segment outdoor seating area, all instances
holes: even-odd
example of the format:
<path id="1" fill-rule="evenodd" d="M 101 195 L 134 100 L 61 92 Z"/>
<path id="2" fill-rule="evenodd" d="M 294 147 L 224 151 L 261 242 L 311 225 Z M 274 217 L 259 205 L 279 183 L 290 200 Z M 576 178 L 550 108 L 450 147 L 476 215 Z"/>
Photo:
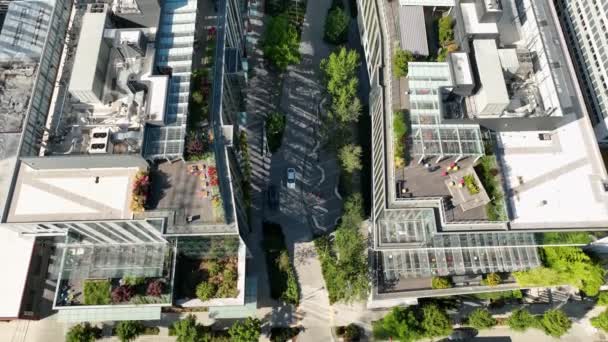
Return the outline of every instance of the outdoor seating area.
<path id="1" fill-rule="evenodd" d="M 484 206 L 489 202 L 489 198 L 482 184 L 474 171 L 475 158 L 467 157 L 456 161 L 456 158 L 447 158 L 437 162 L 437 158 L 429 158 L 419 163 L 413 160 L 407 166 L 395 169 L 395 193 L 397 201 L 423 197 L 445 198 L 446 206 L 446 219 L 453 221 L 476 220 L 487 220 L 486 210 Z M 477 187 L 479 192 L 472 195 L 465 179 L 469 175 L 473 176 L 473 181 L 467 182 Z"/>
<path id="2" fill-rule="evenodd" d="M 465 169 L 460 170 L 456 163 L 452 164 L 445 173 L 445 177 L 447 178 L 444 183 L 448 189 L 452 197 L 452 205 L 461 207 L 462 211 L 467 211 L 482 206 L 484 206 L 491 201 L 473 167 L 469 167 Z"/>
<path id="3" fill-rule="evenodd" d="M 224 221 L 224 212 L 219 187 L 219 181 L 215 164 L 211 158 L 205 160 L 190 162 L 179 161 L 175 162 L 166 162 L 158 164 L 150 171 L 151 181 L 151 189 L 150 209 L 155 210 L 176 210 L 176 220 L 179 225 L 192 225 L 199 224 L 220 223 Z"/>

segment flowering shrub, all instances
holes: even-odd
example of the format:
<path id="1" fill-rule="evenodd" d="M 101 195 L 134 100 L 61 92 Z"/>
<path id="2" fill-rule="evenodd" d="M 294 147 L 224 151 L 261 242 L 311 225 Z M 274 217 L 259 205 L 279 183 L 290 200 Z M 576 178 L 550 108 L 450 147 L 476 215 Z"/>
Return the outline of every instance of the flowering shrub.
<path id="1" fill-rule="evenodd" d="M 121 285 L 113 290 L 111 294 L 112 300 L 115 303 L 127 302 L 132 298 L 135 293 L 134 287 L 126 285 Z"/>
<path id="2" fill-rule="evenodd" d="M 212 186 L 217 186 L 219 182 L 218 180 L 217 171 L 216 167 L 212 166 L 209 166 L 207 171 L 209 178 L 209 184 Z"/>
<path id="3" fill-rule="evenodd" d="M 163 288 L 164 284 L 161 280 L 155 280 L 149 283 L 146 291 L 146 295 L 158 297 L 162 295 Z"/>
<path id="4" fill-rule="evenodd" d="M 136 212 L 140 212 L 144 210 L 147 199 L 149 194 L 150 180 L 149 176 L 147 171 L 139 171 L 135 177 L 135 180 L 133 184 L 131 204 L 130 207 L 132 211 Z"/>

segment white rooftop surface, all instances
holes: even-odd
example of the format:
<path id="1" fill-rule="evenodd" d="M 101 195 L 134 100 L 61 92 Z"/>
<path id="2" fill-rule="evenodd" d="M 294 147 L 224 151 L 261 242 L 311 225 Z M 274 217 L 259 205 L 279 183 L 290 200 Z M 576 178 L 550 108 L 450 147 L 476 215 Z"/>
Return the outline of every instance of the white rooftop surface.
<path id="1" fill-rule="evenodd" d="M 454 53 L 450 53 L 449 56 L 452 68 L 454 80 L 455 84 L 465 85 L 469 85 L 474 83 L 472 72 L 469 61 L 468 54 L 464 52 L 456 52 Z"/>
<path id="2" fill-rule="evenodd" d="M 427 6 L 431 7 L 438 6 L 449 7 L 453 7 L 454 5 L 454 0 L 399 0 L 399 4 L 402 6 Z"/>
<path id="3" fill-rule="evenodd" d="M 83 15 L 82 22 L 81 33 L 78 41 L 78 45 L 74 61 L 71 79 L 70 78 L 69 89 L 74 90 L 91 90 L 95 77 L 99 53 L 103 38 L 107 14 L 106 12 L 94 13 L 88 12 Z"/>
<path id="4" fill-rule="evenodd" d="M 605 177 L 605 170 L 594 163 L 596 156 L 592 150 L 595 146 L 589 146 L 582 134 L 587 134 L 581 121 L 587 119 L 580 119 L 560 127 L 555 132 L 503 132 L 499 134 L 499 147 L 505 149 L 502 159 L 503 176 L 507 185 L 507 193 L 512 193 L 512 197 L 508 198 L 513 212 L 512 226 L 516 228 L 545 228 L 606 226 L 608 219 L 607 193 L 603 189 L 602 182 Z M 552 133 L 552 141 L 540 141 L 538 133 Z"/>
<path id="5" fill-rule="evenodd" d="M 4 227 L 0 229 L 0 241 L 2 241 L 2 245 L 0 249 L 0 257 L 2 261 L 0 264 L 0 271 L 5 278 L 5 281 L 0 282 L 0 314 L 0 318 L 17 318 L 21 307 L 21 303 L 25 287 L 35 240 L 33 237 L 20 237 L 19 234 L 7 228 Z"/>
<path id="6" fill-rule="evenodd" d="M 168 75 L 146 75 L 141 77 L 141 81 L 149 81 L 148 94 L 147 98 L 148 104 L 147 106 L 148 110 L 148 119 L 155 121 L 163 121 L 166 109 L 166 100 L 168 95 L 169 79 Z"/>
<path id="7" fill-rule="evenodd" d="M 132 183 L 138 168 L 85 169 L 35 170 L 23 162 L 20 167 L 19 174 L 7 222 L 34 222 L 62 220 L 132 219 L 132 214 L 130 206 Z M 98 184 L 94 181 L 99 177 Z"/>
<path id="8" fill-rule="evenodd" d="M 471 34 L 498 34 L 499 32 L 498 27 L 496 23 L 480 23 L 478 19 L 476 8 L 476 2 L 470 3 L 461 3 L 460 5 L 465 28 L 465 32 Z"/>

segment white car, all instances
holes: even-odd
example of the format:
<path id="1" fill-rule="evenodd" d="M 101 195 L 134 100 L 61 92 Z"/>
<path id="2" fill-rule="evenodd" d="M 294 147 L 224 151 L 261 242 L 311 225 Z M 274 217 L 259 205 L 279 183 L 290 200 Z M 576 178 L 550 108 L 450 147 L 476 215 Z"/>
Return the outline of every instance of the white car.
<path id="1" fill-rule="evenodd" d="M 287 187 L 290 189 L 295 189 L 296 173 L 295 169 L 293 168 L 288 168 L 287 171 Z"/>

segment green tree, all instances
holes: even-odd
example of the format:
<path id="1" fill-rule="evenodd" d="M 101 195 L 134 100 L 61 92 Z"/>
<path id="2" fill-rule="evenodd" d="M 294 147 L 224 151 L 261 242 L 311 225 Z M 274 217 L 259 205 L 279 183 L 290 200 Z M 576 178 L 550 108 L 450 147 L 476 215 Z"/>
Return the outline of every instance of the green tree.
<path id="1" fill-rule="evenodd" d="M 261 332 L 261 321 L 258 319 L 249 317 L 244 321 L 239 321 L 232 325 L 228 332 L 233 342 L 258 342 Z"/>
<path id="2" fill-rule="evenodd" d="M 507 320 L 507 324 L 512 330 L 519 331 L 524 331 L 531 327 L 534 327 L 538 325 L 538 319 L 531 314 L 530 312 L 524 309 L 516 309 Z"/>
<path id="3" fill-rule="evenodd" d="M 373 328 L 373 334 L 376 339 L 386 340 L 392 337 L 400 341 L 405 342 L 416 341 L 424 336 L 424 332 L 411 306 L 406 308 L 396 307 L 392 309 L 392 311 L 379 321 L 375 322 Z"/>
<path id="4" fill-rule="evenodd" d="M 89 322 L 85 322 L 73 326 L 69 329 L 66 335 L 66 342 L 92 342 L 101 337 L 101 329 L 91 326 Z"/>
<path id="5" fill-rule="evenodd" d="M 522 286 L 540 286 L 563 285 L 567 284 L 578 288 L 590 296 L 594 296 L 599 293 L 599 289 L 604 283 L 604 279 L 605 271 L 601 265 L 594 261 L 578 247 L 567 247 L 546 247 L 542 249 L 545 255 L 545 266 L 525 271 L 517 272 L 513 272 L 518 283 Z"/>
<path id="6" fill-rule="evenodd" d="M 355 171 L 362 169 L 361 160 L 362 150 L 360 146 L 352 144 L 348 144 L 344 146 L 339 150 L 339 158 L 341 162 L 342 168 L 348 173 L 352 173 Z"/>
<path id="7" fill-rule="evenodd" d="M 280 148 L 284 131 L 286 124 L 286 120 L 285 115 L 277 112 L 271 112 L 266 119 L 265 125 L 268 147 L 271 152 L 276 152 Z"/>
<path id="8" fill-rule="evenodd" d="M 196 323 L 196 319 L 194 315 L 190 314 L 183 319 L 175 322 L 169 327 L 169 336 L 176 336 L 176 342 L 198 342 L 202 340 L 203 335 L 201 330 L 201 326 Z"/>
<path id="9" fill-rule="evenodd" d="M 601 291 L 598 296 L 597 305 L 608 305 L 608 291 Z"/>
<path id="10" fill-rule="evenodd" d="M 217 289 L 215 285 L 211 283 L 204 281 L 200 283 L 199 283 L 196 288 L 196 297 L 202 301 L 206 301 L 214 297 L 217 291 Z"/>
<path id="11" fill-rule="evenodd" d="M 333 242 L 326 237 L 315 239 L 315 246 L 321 262 L 323 275 L 325 279 L 331 304 L 337 301 L 347 302 L 366 298 L 369 290 L 369 279 L 367 269 L 366 241 L 360 230 L 363 219 L 363 201 L 360 194 L 354 194 L 345 201 L 341 224 L 337 228 Z"/>
<path id="12" fill-rule="evenodd" d="M 545 312 L 541 320 L 541 324 L 546 334 L 555 337 L 560 337 L 566 333 L 571 327 L 572 323 L 571 321 L 563 311 L 558 309 L 552 309 Z"/>
<path id="13" fill-rule="evenodd" d="M 397 50 L 393 58 L 393 72 L 395 76 L 399 77 L 403 77 L 407 76 L 408 72 L 408 63 L 414 60 L 412 53 L 408 51 L 402 50 Z"/>
<path id="14" fill-rule="evenodd" d="M 606 310 L 603 312 L 598 316 L 591 319 L 591 325 L 606 332 L 608 332 L 608 310 Z"/>
<path id="15" fill-rule="evenodd" d="M 289 65 L 300 63 L 299 44 L 299 36 L 295 27 L 291 24 L 289 18 L 284 14 L 282 14 L 271 18 L 267 25 L 267 28 L 263 36 L 262 43 L 262 49 L 265 57 L 281 71 L 285 71 Z"/>
<path id="16" fill-rule="evenodd" d="M 448 44 L 454 39 L 453 26 L 452 19 L 450 15 L 441 17 L 438 21 L 438 36 L 440 45 L 445 47 Z"/>
<path id="17" fill-rule="evenodd" d="M 360 65 L 360 58 L 358 53 L 354 50 L 348 50 L 343 47 L 336 52 L 332 52 L 328 58 L 322 60 L 320 67 L 323 72 L 327 90 L 331 97 L 330 116 L 342 124 L 357 121 L 362 109 L 360 101 L 357 96 L 358 84 L 357 72 Z"/>
<path id="18" fill-rule="evenodd" d="M 496 320 L 487 309 L 482 309 L 478 308 L 473 311 L 468 317 L 468 324 L 473 327 L 479 330 L 491 328 L 497 324 Z"/>
<path id="19" fill-rule="evenodd" d="M 425 336 L 431 338 L 444 336 L 449 335 L 452 331 L 452 325 L 450 321 L 446 312 L 437 306 L 433 304 L 429 304 L 422 308 L 423 314 L 423 318 L 421 324 Z"/>
<path id="20" fill-rule="evenodd" d="M 326 17 L 324 35 L 326 41 L 332 44 L 341 44 L 346 42 L 347 38 L 348 28 L 350 20 L 349 16 L 346 13 L 343 8 L 337 6 L 330 9 Z"/>
<path id="21" fill-rule="evenodd" d="M 482 283 L 487 286 L 491 286 L 491 287 L 499 285 L 502 281 L 502 278 L 496 273 L 488 273 Z"/>
<path id="22" fill-rule="evenodd" d="M 144 325 L 138 321 L 120 321 L 115 328 L 116 333 L 122 342 L 127 342 L 135 340 L 140 334 L 142 334 L 145 329 Z"/>
<path id="23" fill-rule="evenodd" d="M 433 277 L 431 281 L 431 285 L 433 289 L 445 289 L 453 287 L 451 282 L 448 278 L 444 277 Z"/>

